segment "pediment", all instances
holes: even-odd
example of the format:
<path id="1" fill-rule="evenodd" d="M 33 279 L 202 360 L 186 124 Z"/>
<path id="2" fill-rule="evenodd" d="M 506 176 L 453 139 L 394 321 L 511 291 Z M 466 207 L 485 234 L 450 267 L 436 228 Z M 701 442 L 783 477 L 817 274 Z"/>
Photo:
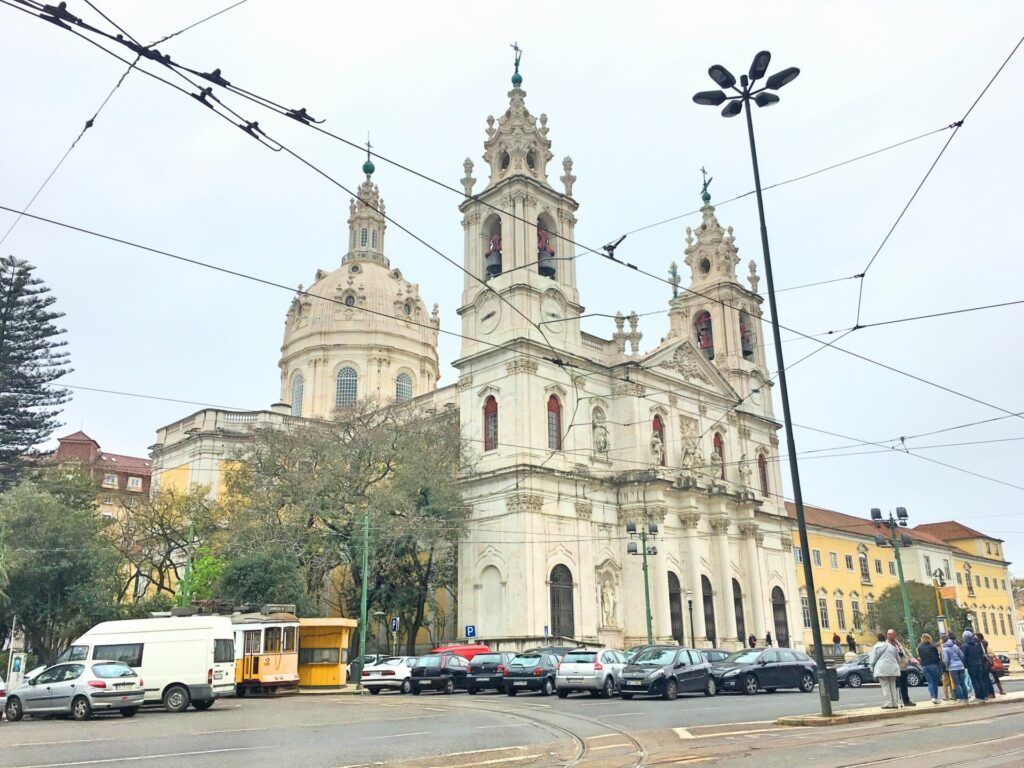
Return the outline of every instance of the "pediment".
<path id="1" fill-rule="evenodd" d="M 642 366 L 650 370 L 658 370 L 670 376 L 695 386 L 713 390 L 731 398 L 738 398 L 738 394 L 716 367 L 701 354 L 690 340 L 683 340 L 650 353 L 642 362 Z"/>

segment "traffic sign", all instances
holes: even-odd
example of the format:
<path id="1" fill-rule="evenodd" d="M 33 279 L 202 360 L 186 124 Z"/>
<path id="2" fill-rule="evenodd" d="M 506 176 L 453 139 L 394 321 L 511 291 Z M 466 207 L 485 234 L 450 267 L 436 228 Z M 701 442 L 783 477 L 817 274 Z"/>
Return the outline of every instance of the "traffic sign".
<path id="1" fill-rule="evenodd" d="M 391 619 L 390 625 L 390 629 L 393 634 L 397 633 L 399 629 L 400 621 L 399 617 L 396 616 Z"/>
<path id="2" fill-rule="evenodd" d="M 476 637 L 476 630 L 475 625 L 466 625 L 465 630 L 465 634 L 466 638 L 470 639 Z"/>

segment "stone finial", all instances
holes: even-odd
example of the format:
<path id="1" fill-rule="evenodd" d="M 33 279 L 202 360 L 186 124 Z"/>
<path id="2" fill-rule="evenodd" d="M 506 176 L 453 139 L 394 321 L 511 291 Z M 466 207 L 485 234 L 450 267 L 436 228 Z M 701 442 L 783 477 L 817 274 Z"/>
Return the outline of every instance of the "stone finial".
<path id="1" fill-rule="evenodd" d="M 489 115 L 487 119 L 487 126 L 486 132 L 489 138 L 493 137 L 496 131 L 494 127 L 495 119 L 493 115 Z"/>
<path id="2" fill-rule="evenodd" d="M 632 311 L 628 317 L 628 321 L 630 326 L 630 331 L 628 335 L 628 339 L 630 344 L 631 354 L 637 354 L 639 350 L 639 343 L 642 338 L 643 334 L 638 331 L 638 322 L 639 318 L 636 312 Z"/>
<path id="3" fill-rule="evenodd" d="M 564 185 L 566 195 L 571 197 L 574 183 L 577 178 L 572 172 L 573 166 L 573 161 L 571 156 L 566 156 L 562 162 L 564 173 L 560 178 Z"/>
<path id="4" fill-rule="evenodd" d="M 467 157 L 463 164 L 465 175 L 461 180 L 462 185 L 464 186 L 465 194 L 468 197 L 472 195 L 472 190 L 475 183 L 476 179 L 472 177 L 472 173 L 474 165 L 471 159 Z"/>
<path id="5" fill-rule="evenodd" d="M 439 305 L 434 302 L 431 314 L 431 323 L 435 328 L 439 327 Z"/>
<path id="6" fill-rule="evenodd" d="M 757 269 L 755 261 L 751 260 L 748 265 L 749 272 L 748 279 L 752 292 L 757 293 L 760 278 L 757 274 Z"/>
<path id="7" fill-rule="evenodd" d="M 625 353 L 628 334 L 623 331 L 625 319 L 621 311 L 617 311 L 614 319 L 616 330 L 612 335 L 612 339 L 616 346 L 618 353 Z"/>
<path id="8" fill-rule="evenodd" d="M 678 291 L 680 283 L 680 278 L 677 263 L 672 260 L 669 270 L 670 279 L 669 281 L 672 285 L 672 298 L 678 298 Z"/>
<path id="9" fill-rule="evenodd" d="M 540 127 L 540 132 L 542 136 L 546 137 L 550 129 L 547 127 L 548 117 L 545 113 L 541 113 L 539 117 Z"/>

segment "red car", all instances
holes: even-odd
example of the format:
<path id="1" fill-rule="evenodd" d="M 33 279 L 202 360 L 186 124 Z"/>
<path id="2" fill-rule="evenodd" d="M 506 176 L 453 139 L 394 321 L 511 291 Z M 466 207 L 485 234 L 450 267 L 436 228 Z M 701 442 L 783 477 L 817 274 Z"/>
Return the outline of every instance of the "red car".
<path id="1" fill-rule="evenodd" d="M 431 650 L 431 654 L 452 654 L 460 656 L 467 660 L 471 660 L 477 655 L 490 652 L 490 648 L 484 644 L 452 644 L 437 647 Z"/>

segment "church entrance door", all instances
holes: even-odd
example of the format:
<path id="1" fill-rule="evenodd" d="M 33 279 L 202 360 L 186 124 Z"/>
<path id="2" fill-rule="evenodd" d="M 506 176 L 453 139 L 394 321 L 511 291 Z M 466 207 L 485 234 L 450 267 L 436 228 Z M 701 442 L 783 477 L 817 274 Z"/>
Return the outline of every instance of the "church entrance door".
<path id="1" fill-rule="evenodd" d="M 790 643 L 786 605 L 784 594 L 780 587 L 777 586 L 772 590 L 771 597 L 774 621 L 776 642 L 779 647 L 789 647 Z"/>
<path id="2" fill-rule="evenodd" d="M 682 610 L 681 589 L 678 577 L 674 573 L 668 572 L 668 585 L 669 603 L 671 622 L 671 631 L 673 639 L 680 645 L 684 645 L 684 628 Z"/>
<path id="3" fill-rule="evenodd" d="M 701 576 L 702 593 L 706 632 L 706 637 L 713 647 L 717 644 L 717 635 L 715 623 L 714 597 L 710 581 L 706 576 Z"/>
<path id="4" fill-rule="evenodd" d="M 551 632 L 552 636 L 571 638 L 575 637 L 572 574 L 565 565 L 558 564 L 552 569 L 549 580 L 550 588 Z"/>

